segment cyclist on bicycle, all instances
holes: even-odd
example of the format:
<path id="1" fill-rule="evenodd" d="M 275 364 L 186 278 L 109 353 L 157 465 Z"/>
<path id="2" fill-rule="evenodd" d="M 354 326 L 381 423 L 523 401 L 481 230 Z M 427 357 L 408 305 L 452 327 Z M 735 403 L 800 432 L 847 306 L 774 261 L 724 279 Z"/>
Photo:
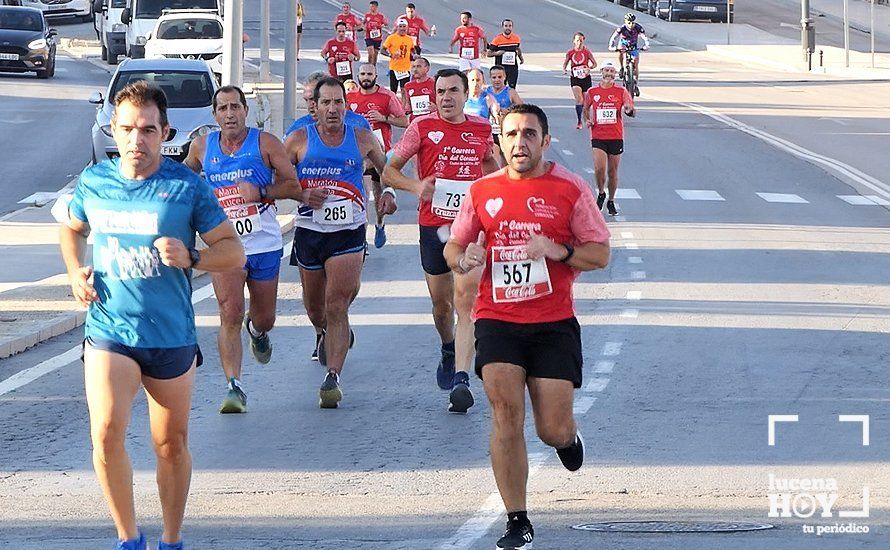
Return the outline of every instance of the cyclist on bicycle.
<path id="1" fill-rule="evenodd" d="M 624 18 L 625 24 L 619 27 L 612 35 L 609 41 L 609 47 L 610 51 L 619 50 L 619 78 L 624 79 L 624 68 L 625 54 L 629 54 L 633 59 L 635 82 L 639 78 L 639 50 L 648 50 L 649 46 L 649 41 L 642 26 L 636 22 L 636 15 L 632 13 L 627 13 Z M 642 38 L 642 48 L 638 42 Z"/>

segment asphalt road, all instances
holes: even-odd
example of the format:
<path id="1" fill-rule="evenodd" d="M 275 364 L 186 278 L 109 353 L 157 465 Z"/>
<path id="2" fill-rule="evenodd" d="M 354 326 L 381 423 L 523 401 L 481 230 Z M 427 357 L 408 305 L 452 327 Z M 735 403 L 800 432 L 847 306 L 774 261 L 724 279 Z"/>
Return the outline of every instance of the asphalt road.
<path id="1" fill-rule="evenodd" d="M 875 175 L 887 173 L 879 131 L 886 119 L 886 83 L 873 84 L 875 93 L 857 103 L 861 83 L 789 82 L 786 77 L 662 45 L 647 56 L 638 118 L 628 123 L 618 219 L 611 220 L 613 255 L 608 269 L 581 276 L 575 293 L 584 336 L 585 387 L 577 393 L 576 411 L 590 451 L 584 469 L 569 475 L 526 427 L 535 467 L 529 483 L 529 510 L 537 532 L 536 547 L 568 549 L 883 548 L 890 545 L 888 505 L 888 372 L 890 220 L 880 198 L 853 177 L 837 175 L 765 140 L 781 137 Z M 215 413 L 225 389 L 216 351 L 216 304 L 211 298 L 195 306 L 206 364 L 199 370 L 190 435 L 195 468 L 186 529 L 187 540 L 196 548 L 492 548 L 503 526 L 488 461 L 489 412 L 477 380 L 472 382 L 478 405 L 465 417 L 449 416 L 433 379 L 438 349 L 417 254 L 414 201 L 403 195 L 384 250 L 372 250 L 351 319 L 358 339 L 344 370 L 345 406 L 334 412 L 316 408 L 322 369 L 308 359 L 314 340 L 303 310 L 296 270 L 283 267 L 272 363 L 262 367 L 244 360 L 250 413 L 236 418 Z M 114 537 L 91 467 L 80 364 L 70 363 L 0 400 L 0 548 L 37 549 L 63 539 L 67 548 L 98 548 Z M 494 1 L 472 9 L 490 31 L 503 16 L 512 16 L 527 43 L 530 65 L 556 68 L 575 28 L 586 31 L 596 52 L 608 36 L 608 27 L 555 7 L 533 13 L 518 11 L 512 2 Z M 559 74 L 528 70 L 520 80 L 523 97 L 546 107 L 556 139 L 548 156 L 591 180 L 586 134 L 576 131 L 567 83 Z M 769 475 L 778 478 L 836 478 L 840 497 L 831 518 L 769 518 Z M 741 534 L 641 534 L 595 533 L 570 529 L 580 523 L 633 520 L 700 520 L 772 523 L 775 529 Z M 144 399 L 138 400 L 128 444 L 134 463 L 140 524 L 154 540 L 160 525 Z M 0 363 L 0 379 L 76 346 L 80 333 L 75 331 Z M 421 8 L 448 36 L 463 5 L 447 2 Z M 852 522 L 870 527 L 868 535 L 808 535 L 802 526 Z M 799 415 L 798 423 L 778 425 L 775 446 L 767 445 L 767 419 L 770 414 Z M 840 519 L 837 511 L 860 509 L 862 486 L 870 487 L 870 518 Z M 861 426 L 837 417 L 870 414 L 870 444 L 863 447 Z M 335 8 L 308 2 L 309 20 L 332 19 Z M 307 30 L 305 48 L 320 48 L 323 33 Z M 733 118 L 735 127 L 702 112 L 707 108 Z M 391 18 L 401 3 L 384 0 L 381 6 Z M 852 204 L 860 194 L 876 196 L 871 204 Z M 429 42 L 434 53 L 446 50 L 441 38 Z"/>

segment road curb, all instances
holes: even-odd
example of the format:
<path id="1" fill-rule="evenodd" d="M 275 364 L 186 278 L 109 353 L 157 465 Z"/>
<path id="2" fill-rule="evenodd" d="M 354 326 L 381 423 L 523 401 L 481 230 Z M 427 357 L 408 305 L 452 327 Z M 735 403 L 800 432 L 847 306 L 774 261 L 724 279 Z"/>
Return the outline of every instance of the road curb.
<path id="1" fill-rule="evenodd" d="M 61 314 L 49 321 L 29 327 L 29 331 L 4 342 L 0 342 L 0 359 L 4 359 L 25 351 L 45 341 L 73 330 L 83 325 L 86 318 L 86 309 L 74 312 Z M 292 212 L 279 215 L 279 224 L 283 236 L 292 231 L 295 224 L 295 217 Z M 196 269 L 192 280 L 197 280 L 208 273 Z"/>

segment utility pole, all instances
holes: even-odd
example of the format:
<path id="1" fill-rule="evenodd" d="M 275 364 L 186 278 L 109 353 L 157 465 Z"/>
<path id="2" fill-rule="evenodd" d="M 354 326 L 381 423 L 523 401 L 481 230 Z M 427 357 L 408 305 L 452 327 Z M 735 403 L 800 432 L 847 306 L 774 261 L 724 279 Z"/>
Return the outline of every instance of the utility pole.
<path id="1" fill-rule="evenodd" d="M 261 0 L 260 11 L 261 22 L 260 27 L 260 81 L 267 83 L 270 79 L 270 0 Z"/>
<path id="2" fill-rule="evenodd" d="M 844 29 L 844 39 L 845 61 L 845 67 L 849 68 L 850 64 L 850 48 L 849 23 L 848 4 L 848 0 L 844 0 L 843 3 Z"/>
<path id="3" fill-rule="evenodd" d="M 286 17 L 286 35 L 284 63 L 285 63 L 284 76 L 284 83 L 283 128 L 288 128 L 295 118 L 296 108 L 296 86 L 298 70 L 296 56 L 297 2 L 293 0 L 286 2 L 287 6 Z"/>
<path id="4" fill-rule="evenodd" d="M 805 61 L 809 61 L 809 57 L 815 52 L 815 29 L 813 25 L 813 21 L 810 15 L 810 7 L 809 0 L 801 0 L 801 46 Z"/>
<path id="5" fill-rule="evenodd" d="M 242 40 L 243 30 L 243 0 L 224 0 L 224 35 L 225 39 L 223 45 L 223 64 L 222 85 L 229 85 L 242 86 L 243 74 L 242 70 L 243 64 L 242 50 L 243 46 Z"/>

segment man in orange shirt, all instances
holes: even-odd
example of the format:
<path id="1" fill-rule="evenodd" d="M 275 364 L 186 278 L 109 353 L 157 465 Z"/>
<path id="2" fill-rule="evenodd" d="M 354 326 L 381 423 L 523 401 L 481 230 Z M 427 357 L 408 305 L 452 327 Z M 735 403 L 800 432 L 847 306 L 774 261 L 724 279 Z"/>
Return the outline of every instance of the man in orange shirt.
<path id="1" fill-rule="evenodd" d="M 511 88 L 515 89 L 517 85 L 519 73 L 519 64 L 525 63 L 520 47 L 521 37 L 513 32 L 513 21 L 509 19 L 505 19 L 502 23 L 503 32 L 494 37 L 488 46 L 488 55 L 494 57 L 494 65 L 504 67 L 506 74 L 507 83 Z"/>
<path id="2" fill-rule="evenodd" d="M 384 56 L 390 57 L 389 69 L 390 90 L 395 93 L 409 81 L 410 77 L 411 62 L 415 55 L 413 48 L 413 40 L 407 35 L 408 23 L 405 19 L 399 19 L 396 26 L 396 32 L 388 36 L 382 45 L 381 52 Z"/>

